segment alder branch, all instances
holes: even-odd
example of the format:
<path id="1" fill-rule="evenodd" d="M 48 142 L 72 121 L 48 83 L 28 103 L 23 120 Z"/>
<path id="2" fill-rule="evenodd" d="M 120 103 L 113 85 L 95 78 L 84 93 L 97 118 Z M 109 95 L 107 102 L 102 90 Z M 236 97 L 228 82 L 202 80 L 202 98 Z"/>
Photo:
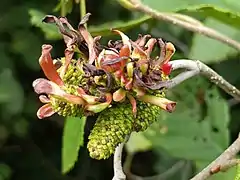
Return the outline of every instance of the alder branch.
<path id="1" fill-rule="evenodd" d="M 112 180 L 126 180 L 126 176 L 124 172 L 123 173 L 122 160 L 122 154 L 123 148 L 125 144 L 129 138 L 129 137 L 128 135 L 125 139 L 125 141 L 118 145 L 115 150 L 114 157 L 114 163 L 113 161 L 114 167 L 114 176 Z"/>
<path id="2" fill-rule="evenodd" d="M 236 87 L 232 85 L 221 76 L 209 67 L 200 61 L 198 60 L 191 60 L 181 59 L 177 60 L 169 61 L 172 66 L 173 70 L 180 69 L 185 69 L 189 71 L 181 73 L 180 74 L 170 80 L 170 82 L 167 86 L 166 88 L 171 88 L 181 83 L 187 79 L 192 77 L 198 74 L 201 74 L 207 78 L 212 82 L 218 86 L 222 89 L 227 93 L 235 98 L 235 99 L 240 100 L 240 92 Z"/>
<path id="3" fill-rule="evenodd" d="M 189 20 L 191 19 L 184 18 L 184 16 L 176 17 L 176 13 L 175 15 L 172 15 L 168 13 L 163 13 L 155 10 L 143 4 L 142 4 L 140 0 L 130 0 L 128 1 L 132 3 L 132 8 L 136 10 L 144 13 L 151 16 L 152 17 L 161 21 L 164 21 L 169 22 L 175 25 L 177 25 L 186 29 L 190 31 L 198 33 L 206 36 L 224 43 L 240 51 L 240 43 L 232 39 L 225 35 L 220 33 L 213 29 L 205 26 L 200 23 L 196 23 L 197 19 L 196 21 Z"/>
<path id="4" fill-rule="evenodd" d="M 222 154 L 205 168 L 194 177 L 190 180 L 204 180 L 217 173 L 221 171 L 225 171 L 231 167 L 235 166 L 240 163 L 238 159 L 234 159 L 240 150 L 240 137 L 238 137 Z"/>
<path id="5" fill-rule="evenodd" d="M 200 73 L 199 70 L 193 70 L 189 71 L 183 72 L 170 80 L 169 80 L 168 84 L 167 82 L 165 88 L 169 89 L 174 87 L 180 84 L 184 81 Z"/>
<path id="6" fill-rule="evenodd" d="M 196 60 L 191 60 L 182 59 L 178 60 L 175 60 L 170 62 L 171 65 L 173 70 L 180 69 L 186 69 L 187 71 L 181 73 L 172 79 L 170 81 L 167 88 L 171 88 L 181 83 L 187 79 L 192 77 L 198 74 L 201 74 L 207 78 L 221 88 L 227 93 L 234 97 L 235 99 L 240 100 L 240 92 L 236 87 L 232 85 L 221 76 L 209 67 L 200 61 Z M 225 171 L 230 168 L 239 164 L 240 160 L 234 158 L 237 155 L 240 150 L 240 137 L 238 137 L 222 154 L 209 165 L 198 174 L 190 180 L 204 180 L 211 176 L 212 175 L 221 171 Z"/>
<path id="7" fill-rule="evenodd" d="M 184 69 L 187 70 L 174 77 L 166 84 L 166 88 L 172 88 L 176 86 L 186 80 L 196 75 L 201 74 L 217 85 L 227 93 L 234 97 L 235 99 L 240 100 L 240 91 L 236 87 L 232 85 L 221 76 L 209 67 L 200 61 L 196 60 L 178 59 L 180 60 L 174 60 L 169 62 L 172 66 L 172 71 L 179 69 Z M 240 137 L 220 156 L 215 160 L 206 168 L 202 171 L 195 177 L 190 180 L 203 180 L 215 173 L 220 172 L 218 171 L 223 171 L 239 163 L 239 160 L 232 159 L 240 150 Z M 123 146 L 124 146 L 125 142 L 122 142 L 116 149 L 114 156 L 114 175 L 113 180 L 126 180 L 126 175 L 124 174 L 121 162 Z"/>

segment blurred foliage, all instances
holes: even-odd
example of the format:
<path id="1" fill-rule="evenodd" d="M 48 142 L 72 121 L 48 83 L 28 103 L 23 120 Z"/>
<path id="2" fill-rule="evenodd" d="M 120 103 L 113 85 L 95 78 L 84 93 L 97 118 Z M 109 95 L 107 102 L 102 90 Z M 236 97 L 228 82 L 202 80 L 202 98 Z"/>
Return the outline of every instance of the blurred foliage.
<path id="1" fill-rule="evenodd" d="M 71 119 L 66 123 L 61 117 L 55 116 L 43 121 L 37 120 L 36 113 L 40 103 L 33 91 L 31 84 L 34 79 L 43 76 L 38 64 L 42 44 L 50 43 L 54 46 L 53 57 L 62 56 L 65 46 L 55 26 L 42 23 L 41 19 L 47 14 L 67 16 L 70 22 L 76 27 L 80 19 L 80 3 L 76 0 L 44 0 L 40 1 L 32 0 L 2 0 L 0 8 L 0 59 L 1 63 L 0 70 L 0 180 L 12 179 L 21 180 L 36 180 L 41 179 L 50 180 L 81 179 L 92 180 L 111 179 L 113 175 L 112 164 L 112 158 L 105 161 L 97 161 L 89 158 L 86 148 L 87 137 L 95 119 L 94 117 L 87 120 L 84 128 L 85 120 Z M 132 134 L 126 146 L 124 154 L 125 169 L 131 180 L 142 175 L 146 179 L 187 180 L 200 170 L 220 154 L 237 136 L 240 129 L 240 104 L 203 78 L 195 77 L 168 92 L 168 97 L 178 102 L 177 111 L 172 114 L 162 113 L 159 117 L 159 121 L 151 126 L 146 132 Z M 86 0 L 87 9 L 92 15 L 88 23 L 89 30 L 94 36 L 103 35 L 102 43 L 106 43 L 110 39 L 117 39 L 109 30 L 113 27 L 124 31 L 134 40 L 140 33 L 160 37 L 176 45 L 177 51 L 173 59 L 182 58 L 190 58 L 199 59 L 213 68 L 230 82 L 240 88 L 240 66 L 239 55 L 237 51 L 226 45 L 201 35 L 195 34 L 173 25 L 157 21 L 143 14 L 132 11 L 130 6 L 121 6 L 125 0 Z M 221 0 L 217 1 L 211 0 L 171 0 L 165 1 L 143 0 L 144 3 L 159 11 L 168 12 L 180 12 L 198 19 L 201 23 L 227 35 L 235 40 L 239 40 L 240 27 L 239 20 L 240 1 L 236 0 Z M 234 180 L 235 168 L 217 175 L 211 179 L 226 180 Z M 62 176 L 62 172 L 69 172 Z"/>

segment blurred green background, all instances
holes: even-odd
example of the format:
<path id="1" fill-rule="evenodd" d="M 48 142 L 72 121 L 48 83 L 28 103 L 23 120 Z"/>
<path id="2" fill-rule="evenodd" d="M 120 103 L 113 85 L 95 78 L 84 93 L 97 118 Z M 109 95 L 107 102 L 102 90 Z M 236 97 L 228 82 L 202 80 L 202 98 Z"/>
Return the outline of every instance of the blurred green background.
<path id="1" fill-rule="evenodd" d="M 85 145 L 80 149 L 78 159 L 73 169 L 67 175 L 61 175 L 61 160 L 62 132 L 64 120 L 57 115 L 45 120 L 38 120 L 35 113 L 41 104 L 32 88 L 32 81 L 39 77 L 44 77 L 38 63 L 42 44 L 49 43 L 53 45 L 52 57 L 62 57 L 65 46 L 55 26 L 43 24 L 41 20 L 46 14 L 50 14 L 67 16 L 72 25 L 76 27 L 80 19 L 80 5 L 78 1 L 70 0 L 44 0 L 40 1 L 34 0 L 1 0 L 0 5 L 0 180 L 80 180 L 107 180 L 113 178 L 113 169 L 112 158 L 104 161 L 98 161 L 90 158 Z M 172 114 L 162 113 L 159 117 L 159 121 L 151 126 L 146 132 L 132 135 L 124 151 L 124 166 L 128 179 L 139 180 L 187 180 L 218 156 L 237 136 L 240 129 L 240 104 L 202 77 L 198 76 L 187 81 L 168 92 L 168 98 L 178 102 L 176 112 Z M 203 36 L 195 34 L 179 27 L 152 19 L 141 13 L 126 9 L 116 0 L 86 0 L 87 11 L 92 14 L 88 23 L 89 30 L 93 36 L 102 35 L 102 44 L 111 39 L 120 39 L 110 33 L 109 28 L 117 28 L 123 30 L 130 38 L 134 39 L 140 34 L 150 34 L 155 37 L 160 37 L 175 44 L 177 51 L 172 59 L 187 58 L 198 59 L 209 65 L 230 82 L 240 88 L 240 67 L 239 54 L 236 50 L 221 43 Z M 143 2 L 160 11 L 184 13 L 199 20 L 204 24 L 236 40 L 240 40 L 240 2 L 236 0 L 157 0 L 144 0 Z M 213 177 L 212 179 L 227 180 L 232 180 L 235 173 L 234 168 L 229 171 Z M 85 129 L 85 144 L 89 133 L 92 128 L 94 117 L 87 122 Z"/>

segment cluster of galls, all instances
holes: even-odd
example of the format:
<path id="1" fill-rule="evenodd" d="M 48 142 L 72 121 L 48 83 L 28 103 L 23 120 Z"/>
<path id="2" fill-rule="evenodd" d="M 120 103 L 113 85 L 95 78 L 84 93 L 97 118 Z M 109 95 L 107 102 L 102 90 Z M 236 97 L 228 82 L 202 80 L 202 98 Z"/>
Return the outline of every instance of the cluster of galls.
<path id="1" fill-rule="evenodd" d="M 122 37 L 120 41 L 110 41 L 106 47 L 99 44 L 100 37 L 93 38 L 84 26 L 85 23 L 88 19 L 89 13 L 82 19 L 76 31 L 69 23 L 66 18 L 58 18 L 54 16 L 46 16 L 43 21 L 49 23 L 56 23 L 63 37 L 66 44 L 65 57 L 53 60 L 50 53 L 52 45 L 42 45 L 42 54 L 39 60 L 40 65 L 45 75 L 48 79 L 41 78 L 34 81 L 33 86 L 36 93 L 41 94 L 39 98 L 41 102 L 46 103 L 38 110 L 37 115 L 40 119 L 48 117 L 56 113 L 63 116 L 72 116 L 76 117 L 89 116 L 99 113 L 98 117 L 89 137 L 88 147 L 91 157 L 97 159 L 106 159 L 113 153 L 117 145 L 124 141 L 125 137 L 134 131 L 144 131 L 155 121 L 161 109 L 171 112 L 174 110 L 176 103 L 164 98 L 164 87 L 168 84 L 169 80 L 168 76 L 172 70 L 169 61 L 175 51 L 174 46 L 170 43 L 165 43 L 160 39 L 151 38 L 149 35 L 141 36 L 134 42 L 123 33 L 117 30 L 111 30 Z M 151 57 L 151 53 L 156 45 L 160 46 L 160 56 L 155 58 Z"/>

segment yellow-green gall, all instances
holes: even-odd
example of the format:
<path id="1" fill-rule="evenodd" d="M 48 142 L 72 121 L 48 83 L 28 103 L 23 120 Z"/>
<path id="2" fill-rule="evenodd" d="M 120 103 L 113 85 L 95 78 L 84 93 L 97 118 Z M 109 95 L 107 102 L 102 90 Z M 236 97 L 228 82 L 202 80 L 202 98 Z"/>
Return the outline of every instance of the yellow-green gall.
<path id="1" fill-rule="evenodd" d="M 126 136 L 132 132 L 133 124 L 133 117 L 131 107 L 127 104 L 117 104 L 117 105 L 105 110 L 101 112 L 89 136 L 89 141 L 87 147 L 92 158 L 100 160 L 101 159 L 106 159 L 110 157 L 114 152 L 116 147 L 119 143 L 123 142 Z"/>
<path id="2" fill-rule="evenodd" d="M 143 102 L 138 102 L 137 107 L 137 115 L 134 121 L 134 125 L 133 126 L 135 131 L 139 132 L 140 131 L 145 131 L 152 123 L 156 121 L 159 114 L 161 110 L 160 106 L 159 108 L 158 106 Z"/>
<path id="3" fill-rule="evenodd" d="M 125 137 L 134 131 L 143 131 L 147 129 L 151 124 L 157 120 L 157 117 L 160 111 L 160 107 L 151 104 L 138 101 L 137 106 L 137 113 L 136 117 L 133 116 L 131 104 L 120 103 L 112 107 L 101 112 L 89 136 L 89 141 L 87 146 L 91 157 L 98 160 L 102 159 L 106 159 L 110 157 L 114 152 L 117 145 L 124 141 Z"/>
<path id="4" fill-rule="evenodd" d="M 74 117 L 82 117 L 84 113 L 82 106 L 78 104 L 73 104 L 54 97 L 52 97 L 50 98 L 52 107 L 54 111 L 60 115 L 65 117 L 69 116 Z"/>
<path id="5" fill-rule="evenodd" d="M 65 84 L 74 85 L 78 86 L 79 84 L 84 85 L 84 80 L 85 80 L 84 76 L 84 72 L 82 68 L 82 65 L 76 60 L 72 59 L 71 62 L 68 67 L 66 72 L 65 73 L 63 77 L 63 80 Z M 64 65 L 65 58 L 61 58 L 61 61 Z M 64 68 L 63 66 L 58 69 L 58 72 L 61 72 L 62 68 Z"/>

